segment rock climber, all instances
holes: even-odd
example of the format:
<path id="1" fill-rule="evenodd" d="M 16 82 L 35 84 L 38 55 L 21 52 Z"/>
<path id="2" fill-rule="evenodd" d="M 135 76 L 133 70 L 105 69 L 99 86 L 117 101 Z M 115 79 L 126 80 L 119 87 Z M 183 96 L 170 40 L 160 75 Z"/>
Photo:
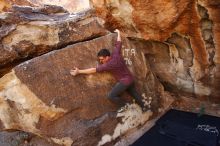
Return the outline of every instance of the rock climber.
<path id="1" fill-rule="evenodd" d="M 70 74 L 74 76 L 78 75 L 79 74 L 90 74 L 98 72 L 109 72 L 114 76 L 117 81 L 117 82 L 108 95 L 108 99 L 112 102 L 117 104 L 121 104 L 123 103 L 120 97 L 121 94 L 126 91 L 132 96 L 142 109 L 142 111 L 145 111 L 144 103 L 141 96 L 137 91 L 135 87 L 134 81 L 134 77 L 133 76 L 127 67 L 123 58 L 121 55 L 121 49 L 122 47 L 121 36 L 120 32 L 117 28 L 114 32 L 118 33 L 117 34 L 117 39 L 114 50 L 113 51 L 110 55 L 110 51 L 106 49 L 102 49 L 97 53 L 97 57 L 100 64 L 96 67 L 85 69 L 80 69 L 76 67 L 75 68 L 70 70 Z"/>

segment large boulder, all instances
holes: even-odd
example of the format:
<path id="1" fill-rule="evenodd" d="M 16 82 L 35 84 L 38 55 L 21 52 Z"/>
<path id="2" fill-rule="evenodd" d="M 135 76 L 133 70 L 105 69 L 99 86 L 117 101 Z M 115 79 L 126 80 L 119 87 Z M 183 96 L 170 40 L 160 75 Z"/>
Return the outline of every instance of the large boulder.
<path id="1" fill-rule="evenodd" d="M 146 106 L 149 110 L 146 112 L 142 113 L 141 109 L 137 104 L 133 103 L 132 98 L 125 94 L 123 96 L 124 100 L 129 103 L 119 111 L 120 106 L 110 102 L 107 98 L 108 93 L 115 82 L 111 75 L 105 73 L 89 75 L 79 75 L 75 77 L 71 76 L 69 72 L 75 65 L 82 68 L 96 67 L 96 53 L 99 49 L 104 48 L 113 50 L 116 39 L 116 34 L 110 34 L 99 38 L 88 41 L 78 43 L 59 50 L 54 51 L 25 62 L 15 67 L 11 72 L 0 79 L 0 98 L 1 102 L 0 106 L 2 129 L 18 129 L 38 135 L 59 144 L 63 144 L 68 146 L 72 145 L 102 145 L 115 140 L 129 130 L 137 126 L 145 123 L 153 114 L 156 115 L 163 107 L 160 106 L 160 99 L 163 94 L 163 88 L 151 71 L 143 53 L 144 45 L 137 48 L 137 44 L 136 40 L 131 40 L 123 38 L 123 43 L 122 54 L 129 68 L 136 78 L 137 89 L 142 96 Z"/>
<path id="2" fill-rule="evenodd" d="M 8 72 L 12 67 L 13 70 L 0 79 L 0 130 L 7 130 L 15 129 L 33 133 L 34 137 L 28 144 L 35 144 L 39 142 L 43 145 L 87 145 L 113 145 L 124 133 L 146 122 L 151 116 L 155 116 L 169 106 L 170 101 L 165 98 L 168 94 L 163 91 L 162 87 L 180 97 L 184 95 L 208 101 L 216 102 L 220 100 L 220 75 L 219 46 L 220 32 L 219 17 L 220 13 L 218 0 L 180 1 L 162 1 L 158 0 L 150 1 L 118 0 L 104 1 L 91 0 L 99 19 L 90 11 L 71 14 L 60 6 L 45 5 L 39 8 L 14 6 L 11 11 L 0 15 L 0 54 L 1 72 Z M 137 88 L 149 110 L 145 113 L 141 112 L 140 107 L 132 102 L 133 98 L 124 93 L 123 98 L 128 104 L 119 111 L 119 106 L 108 101 L 107 94 L 116 81 L 108 74 L 80 75 L 76 77 L 70 76 L 69 70 L 75 66 L 82 68 L 96 67 L 96 52 L 103 47 L 112 50 L 117 36 L 109 32 L 118 27 L 128 38 L 123 38 L 122 54 L 131 72 L 135 75 Z M 189 109 L 191 100 L 179 100 L 177 106 L 184 106 Z M 40 0 L 39 5 L 50 1 Z M 69 6 L 69 1 L 61 1 Z M 16 68 L 14 64 L 19 64 Z M 196 107 L 200 106 L 200 101 Z"/>

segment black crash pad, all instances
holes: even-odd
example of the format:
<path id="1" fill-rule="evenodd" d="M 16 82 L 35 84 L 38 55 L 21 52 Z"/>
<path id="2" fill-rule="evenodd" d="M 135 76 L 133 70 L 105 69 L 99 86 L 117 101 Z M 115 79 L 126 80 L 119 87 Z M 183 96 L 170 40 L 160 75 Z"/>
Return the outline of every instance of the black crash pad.
<path id="1" fill-rule="evenodd" d="M 219 135 L 220 129 L 220 118 L 208 115 L 201 115 L 194 113 L 187 112 L 171 109 L 166 113 L 156 122 L 154 126 L 135 142 L 131 145 L 134 146 L 220 146 L 220 139 Z"/>

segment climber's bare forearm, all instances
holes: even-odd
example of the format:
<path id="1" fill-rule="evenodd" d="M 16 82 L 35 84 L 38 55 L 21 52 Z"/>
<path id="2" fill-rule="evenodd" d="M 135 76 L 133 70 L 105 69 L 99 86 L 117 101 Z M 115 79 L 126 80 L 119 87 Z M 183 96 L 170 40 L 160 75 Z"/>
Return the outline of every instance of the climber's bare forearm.
<path id="1" fill-rule="evenodd" d="M 117 28 L 114 32 L 118 33 L 117 34 L 117 41 L 121 41 L 121 35 L 119 30 Z"/>
<path id="2" fill-rule="evenodd" d="M 75 76 L 79 74 L 91 74 L 96 72 L 96 68 L 95 68 L 81 69 L 81 70 L 76 67 L 73 68 L 75 69 L 71 69 L 70 72 L 71 75 Z"/>
<path id="3" fill-rule="evenodd" d="M 79 68 L 79 74 L 89 74 L 96 73 L 96 68 L 90 68 L 86 69 L 82 69 L 80 70 Z"/>

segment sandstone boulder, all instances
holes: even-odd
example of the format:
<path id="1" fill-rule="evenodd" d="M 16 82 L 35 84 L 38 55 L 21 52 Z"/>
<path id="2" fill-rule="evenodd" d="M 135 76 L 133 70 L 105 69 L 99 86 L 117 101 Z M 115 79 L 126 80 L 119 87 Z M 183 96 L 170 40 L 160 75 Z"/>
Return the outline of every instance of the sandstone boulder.
<path id="1" fill-rule="evenodd" d="M 2 113 L 0 117 L 3 129 L 16 129 L 21 130 L 35 134 L 45 138 L 58 144 L 63 144 L 68 146 L 73 145 L 102 145 L 115 140 L 129 130 L 146 122 L 154 112 L 156 116 L 160 107 L 160 97 L 163 96 L 163 88 L 150 70 L 147 62 L 141 48 L 136 48 L 136 40 L 123 39 L 123 47 L 122 54 L 132 72 L 136 77 L 137 88 L 142 96 L 146 106 L 149 110 L 143 114 L 140 107 L 132 102 L 132 98 L 125 94 L 122 98 L 129 103 L 119 112 L 119 106 L 110 102 L 107 98 L 107 94 L 115 82 L 111 75 L 107 74 L 80 75 L 75 77 L 71 76 L 69 70 L 75 66 L 82 68 L 96 67 L 96 53 L 101 48 L 113 49 L 116 38 L 116 34 L 110 34 L 99 38 L 88 41 L 78 43 L 59 50 L 54 51 L 25 62 L 15 67 L 12 72 L 1 78 L 0 83 L 0 100 L 1 98 L 0 112 Z"/>
<path id="2" fill-rule="evenodd" d="M 155 116 L 169 106 L 171 101 L 166 101 L 164 89 L 173 93 L 177 96 L 197 97 L 199 102 L 190 99 L 178 100 L 174 107 L 182 106 L 186 110 L 194 108 L 200 108 L 201 104 L 208 102 L 219 102 L 220 89 L 219 36 L 219 17 L 220 13 L 218 0 L 181 1 L 143 1 L 123 0 L 101 1 L 91 0 L 99 19 L 90 11 L 71 14 L 60 6 L 26 7 L 14 6 L 11 12 L 0 14 L 0 55 L 1 72 L 7 72 L 13 67 L 12 71 L 0 79 L 0 129 L 5 130 L 15 129 L 25 131 L 43 137 L 44 141 L 37 136 L 28 142 L 34 144 L 39 142 L 43 145 L 83 145 L 113 145 L 127 131 L 147 121 L 151 115 Z M 69 70 L 75 66 L 86 68 L 96 66 L 96 52 L 101 48 L 107 48 L 111 50 L 114 46 L 116 36 L 108 31 L 118 28 L 128 37 L 123 39 L 122 54 L 129 68 L 136 78 L 137 87 L 149 109 L 147 113 L 142 113 L 139 107 L 131 102 L 133 98 L 124 93 L 123 99 L 130 103 L 118 111 L 120 107 L 108 101 L 106 95 L 116 81 L 108 74 L 97 74 L 85 76 L 81 75 L 76 77 L 70 76 Z M 47 1 L 41 0 L 39 5 Z M 20 64 L 15 67 L 11 64 Z M 66 4 L 70 2 L 62 1 Z"/>

